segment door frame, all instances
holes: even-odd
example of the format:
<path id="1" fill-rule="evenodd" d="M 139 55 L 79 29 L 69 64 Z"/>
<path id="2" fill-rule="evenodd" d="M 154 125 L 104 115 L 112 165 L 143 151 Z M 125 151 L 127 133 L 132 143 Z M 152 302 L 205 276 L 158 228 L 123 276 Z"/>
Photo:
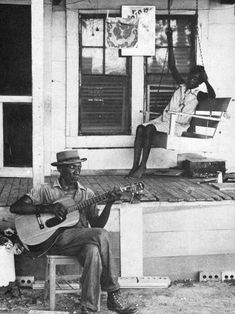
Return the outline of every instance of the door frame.
<path id="1" fill-rule="evenodd" d="M 0 96 L 0 101 L 1 105 L 0 110 L 0 176 L 11 177 L 33 177 L 33 186 L 44 182 L 44 132 L 41 131 L 44 130 L 44 50 L 44 0 L 40 1 L 36 0 L 12 1 L 0 0 L 0 4 L 11 4 L 30 5 L 31 9 L 31 24 L 32 68 L 32 96 L 15 96 L 17 99 L 12 96 Z M 32 134 L 32 142 L 33 158 L 32 162 L 33 166 L 32 168 L 3 167 L 3 137 L 1 134 L 3 134 L 3 102 L 12 102 L 17 102 L 32 103 L 32 123 L 33 127 Z M 52 8 L 52 3 L 47 5 Z M 23 97 L 23 101 L 18 99 Z"/>

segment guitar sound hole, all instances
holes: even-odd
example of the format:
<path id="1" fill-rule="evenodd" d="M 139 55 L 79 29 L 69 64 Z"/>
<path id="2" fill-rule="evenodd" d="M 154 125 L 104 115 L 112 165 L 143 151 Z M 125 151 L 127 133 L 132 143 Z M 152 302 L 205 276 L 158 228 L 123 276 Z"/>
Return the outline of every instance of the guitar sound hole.
<path id="1" fill-rule="evenodd" d="M 48 219 L 45 224 L 46 224 L 47 227 L 50 228 L 55 226 L 59 224 L 63 221 L 65 220 L 63 219 L 61 219 L 57 217 L 53 217 L 53 218 Z"/>

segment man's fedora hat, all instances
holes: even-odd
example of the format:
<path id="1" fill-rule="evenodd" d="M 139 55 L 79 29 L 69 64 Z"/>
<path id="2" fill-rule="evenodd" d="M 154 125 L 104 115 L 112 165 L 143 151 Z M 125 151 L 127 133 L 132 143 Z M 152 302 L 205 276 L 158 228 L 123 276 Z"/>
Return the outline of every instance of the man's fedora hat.
<path id="1" fill-rule="evenodd" d="M 57 159 L 57 161 L 50 164 L 53 166 L 64 165 L 67 165 L 79 163 L 83 162 L 87 160 L 87 158 L 80 158 L 77 150 L 67 150 L 65 151 L 58 152 L 56 155 Z"/>

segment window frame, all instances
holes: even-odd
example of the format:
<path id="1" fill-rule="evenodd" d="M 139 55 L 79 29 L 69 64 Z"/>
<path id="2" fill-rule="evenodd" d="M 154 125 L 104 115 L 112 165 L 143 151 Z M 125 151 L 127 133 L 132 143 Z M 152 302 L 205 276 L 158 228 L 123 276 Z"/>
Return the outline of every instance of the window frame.
<path id="1" fill-rule="evenodd" d="M 90 77 L 97 78 L 108 78 L 119 79 L 123 82 L 123 86 L 126 86 L 125 91 L 123 89 L 123 96 L 125 99 L 124 108 L 122 108 L 122 118 L 120 122 L 121 126 L 117 127 L 113 125 L 109 128 L 103 129 L 97 127 L 97 132 L 95 135 L 91 127 L 90 131 L 82 131 L 80 122 L 81 116 L 81 105 L 80 104 L 79 108 L 78 136 L 110 136 L 117 135 L 115 136 L 130 135 L 131 133 L 131 115 L 132 111 L 131 100 L 131 95 L 132 87 L 131 89 L 132 74 L 131 57 L 126 56 L 125 74 L 106 74 L 106 50 L 107 52 L 105 37 L 105 22 L 106 14 L 95 14 L 79 14 L 79 78 L 79 105 L 81 102 L 81 92 L 83 76 L 86 79 Z M 86 46 L 82 44 L 82 19 L 103 19 L 103 46 L 90 45 Z M 82 48 L 94 48 L 103 49 L 102 54 L 103 58 L 102 63 L 102 73 L 92 74 L 82 73 Z M 110 16 L 114 17 L 120 14 L 110 14 Z M 118 53 L 120 54 L 120 50 Z"/>

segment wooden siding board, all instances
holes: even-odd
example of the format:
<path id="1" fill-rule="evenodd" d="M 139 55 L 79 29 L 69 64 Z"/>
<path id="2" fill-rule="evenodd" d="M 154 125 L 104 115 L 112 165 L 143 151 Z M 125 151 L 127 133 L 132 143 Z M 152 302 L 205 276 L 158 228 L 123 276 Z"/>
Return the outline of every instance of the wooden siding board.
<path id="1" fill-rule="evenodd" d="M 123 176 L 108 176 L 105 178 L 110 181 L 112 188 L 116 187 L 119 188 L 127 184 L 129 184 L 121 177 Z"/>
<path id="2" fill-rule="evenodd" d="M 8 207 L 4 206 L 5 207 L 0 207 L 0 231 L 2 231 L 10 227 L 10 228 L 14 228 L 14 214 L 11 214 Z"/>
<path id="3" fill-rule="evenodd" d="M 100 183 L 103 188 L 107 191 L 112 190 L 113 186 L 110 182 L 110 178 L 109 180 L 106 176 L 100 176 L 100 179 L 101 183 Z"/>
<path id="4" fill-rule="evenodd" d="M 214 188 L 212 191 L 211 189 L 209 186 L 204 184 L 203 189 L 204 187 L 204 190 L 211 194 L 212 194 L 212 192 L 213 190 L 213 197 L 214 199 L 218 198 L 218 200 L 230 200 L 233 198 L 229 195 L 228 195 L 225 193 L 221 191 L 215 189 L 214 191 Z"/>
<path id="5" fill-rule="evenodd" d="M 7 204 L 8 202 L 9 195 L 12 187 L 13 178 L 7 178 L 3 187 L 1 194 L 0 202 L 0 206 L 3 206 Z"/>
<path id="6" fill-rule="evenodd" d="M 189 184 L 180 178 L 178 179 L 178 183 L 185 192 L 189 194 L 193 197 L 198 201 L 207 201 L 208 199 L 208 195 L 200 193 L 197 192 L 197 185 L 195 186 L 192 184 L 189 185 Z M 214 200 L 211 198 L 209 198 L 210 201 Z"/>
<path id="7" fill-rule="evenodd" d="M 12 204 L 16 201 L 17 201 L 18 197 L 18 192 L 20 183 L 20 179 L 18 178 L 14 178 L 12 184 L 12 186 L 9 196 L 7 203 L 8 206 Z"/>
<path id="8" fill-rule="evenodd" d="M 171 190 L 166 187 L 162 184 L 159 183 L 158 180 L 154 180 L 153 178 L 147 178 L 145 182 L 148 180 L 149 182 L 153 187 L 153 192 L 154 194 L 160 201 L 177 202 L 181 201 L 181 198 L 173 192 L 172 194 L 171 191 Z"/>
<path id="9" fill-rule="evenodd" d="M 229 191 L 229 195 L 234 201 L 235 199 L 235 192 L 233 191 Z"/>
<path id="10" fill-rule="evenodd" d="M 206 192 L 204 186 L 199 184 L 194 184 L 190 180 L 188 185 L 186 180 L 186 182 L 184 181 L 187 185 L 189 190 L 194 188 L 195 194 L 197 199 L 202 199 L 202 198 L 207 201 L 220 200 L 222 199 L 213 193 L 215 192 L 211 193 L 211 190 L 207 191 Z M 180 179 L 181 184 L 183 185 L 183 181 L 184 180 Z"/>
<path id="11" fill-rule="evenodd" d="M 144 195 L 142 199 L 144 201 L 168 201 L 169 197 L 165 195 L 158 190 L 156 191 L 155 187 L 154 189 L 150 182 L 147 181 L 149 180 L 143 179 L 144 187 L 144 191 L 143 195 Z"/>
<path id="12" fill-rule="evenodd" d="M 190 202 L 201 201 L 206 201 L 207 199 L 207 198 L 202 196 L 198 194 L 192 193 L 190 193 L 191 189 L 187 190 L 185 185 L 184 187 L 180 182 L 174 182 L 174 185 L 176 189 L 177 190 L 184 195 L 184 201 Z"/>
<path id="13" fill-rule="evenodd" d="M 134 204 L 131 206 L 124 206 L 120 207 L 120 231 L 121 263 L 121 274 L 123 277 L 128 276 L 143 276 L 143 260 L 142 256 L 143 248 L 143 230 L 142 207 Z"/>
<path id="14" fill-rule="evenodd" d="M 181 201 L 188 201 L 192 202 L 196 201 L 196 198 L 192 197 L 190 194 L 183 190 L 181 185 L 177 183 L 178 182 L 173 179 L 169 178 L 169 184 L 168 182 L 164 182 L 164 179 L 160 178 L 159 179 L 159 183 L 166 184 L 167 189 L 171 191 L 172 194 L 173 192 L 175 196 L 179 195 L 178 196 Z"/>
<path id="15" fill-rule="evenodd" d="M 1 199 L 1 194 L 5 184 L 6 178 L 0 178 L 0 201 Z"/>
<path id="16" fill-rule="evenodd" d="M 88 183 L 93 190 L 98 194 L 101 194 L 105 192 L 105 191 L 102 186 L 97 180 L 97 177 L 88 176 L 87 179 Z"/>
<path id="17" fill-rule="evenodd" d="M 147 207 L 143 207 L 143 214 L 144 232 L 149 233 L 162 233 L 167 232 L 171 233 L 195 231 L 216 230 L 231 230 L 235 229 L 235 212 L 233 203 L 227 204 L 218 202 L 208 203 L 202 203 L 185 203 L 177 207 L 173 205 L 169 206 L 168 204 L 161 205 L 155 204 L 151 204 Z"/>
<path id="18" fill-rule="evenodd" d="M 33 182 L 32 178 L 28 178 L 27 181 L 27 192 L 29 192 L 33 187 Z"/>
<path id="19" fill-rule="evenodd" d="M 28 179 L 26 178 L 21 178 L 20 181 L 19 189 L 18 194 L 18 199 L 24 195 L 26 192 L 27 194 Z"/>
<path id="20" fill-rule="evenodd" d="M 200 231 L 198 230 L 194 231 L 166 232 L 148 233 L 144 234 L 144 256 L 147 257 L 174 256 L 201 255 L 222 254 L 235 253 L 234 243 L 233 239 L 235 239 L 235 230 L 204 230 Z"/>

